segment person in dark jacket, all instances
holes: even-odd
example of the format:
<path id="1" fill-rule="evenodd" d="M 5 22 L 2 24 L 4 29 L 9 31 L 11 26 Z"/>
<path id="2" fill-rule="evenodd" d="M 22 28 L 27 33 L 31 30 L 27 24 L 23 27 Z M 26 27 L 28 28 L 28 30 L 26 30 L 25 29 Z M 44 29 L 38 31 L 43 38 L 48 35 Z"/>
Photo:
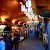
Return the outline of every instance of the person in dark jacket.
<path id="1" fill-rule="evenodd" d="M 4 50 L 12 50 L 11 41 L 12 40 L 8 37 L 9 36 L 5 34 L 4 36 L 4 40 L 6 45 L 6 49 Z"/>
<path id="2" fill-rule="evenodd" d="M 18 50 L 18 32 L 16 31 L 15 30 L 14 39 L 15 50 Z"/>

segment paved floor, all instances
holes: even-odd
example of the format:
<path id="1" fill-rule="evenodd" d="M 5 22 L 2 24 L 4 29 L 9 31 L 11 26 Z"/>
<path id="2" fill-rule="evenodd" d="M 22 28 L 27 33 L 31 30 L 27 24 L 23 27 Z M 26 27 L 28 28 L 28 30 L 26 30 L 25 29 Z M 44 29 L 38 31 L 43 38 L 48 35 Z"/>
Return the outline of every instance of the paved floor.
<path id="1" fill-rule="evenodd" d="M 45 50 L 45 49 L 41 41 L 37 39 L 33 38 L 30 38 L 25 40 L 19 44 L 19 50 Z"/>

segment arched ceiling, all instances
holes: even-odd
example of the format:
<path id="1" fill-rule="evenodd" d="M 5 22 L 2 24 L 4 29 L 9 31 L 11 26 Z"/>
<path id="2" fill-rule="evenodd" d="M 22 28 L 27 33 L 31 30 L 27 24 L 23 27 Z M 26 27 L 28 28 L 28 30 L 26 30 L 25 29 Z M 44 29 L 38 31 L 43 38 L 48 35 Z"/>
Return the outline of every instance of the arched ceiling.
<path id="1" fill-rule="evenodd" d="M 1 17 L 6 16 L 6 19 L 5 20 L 7 21 L 5 23 L 11 23 L 11 22 L 14 19 L 16 20 L 16 23 L 21 20 L 21 21 L 26 21 L 29 20 L 24 14 L 25 13 L 21 12 L 21 7 L 20 7 L 21 5 L 19 4 L 19 2 L 22 2 L 23 4 L 25 4 L 25 0 L 0 0 L 0 23 L 1 23 Z M 32 1 L 32 8 L 33 8 L 33 10 L 36 13 L 36 11 L 38 11 L 37 14 L 40 14 L 41 15 L 42 14 L 42 16 L 48 16 L 49 13 L 49 16 L 50 16 L 50 0 L 39 0 L 37 1 L 37 0 L 31 0 Z M 40 11 L 41 9 L 42 11 Z M 43 15 L 44 13 L 45 15 Z M 47 15 L 46 15 L 47 14 Z"/>
<path id="2" fill-rule="evenodd" d="M 16 20 L 24 15 L 23 11 L 22 13 L 21 10 L 20 5 L 18 1 L 16 0 L 0 0 L 0 19 L 2 16 L 6 16 L 8 18 L 4 19 L 8 22 L 10 22 L 14 19 L 16 19 Z M 1 18 L 0 20 L 1 22 Z"/>

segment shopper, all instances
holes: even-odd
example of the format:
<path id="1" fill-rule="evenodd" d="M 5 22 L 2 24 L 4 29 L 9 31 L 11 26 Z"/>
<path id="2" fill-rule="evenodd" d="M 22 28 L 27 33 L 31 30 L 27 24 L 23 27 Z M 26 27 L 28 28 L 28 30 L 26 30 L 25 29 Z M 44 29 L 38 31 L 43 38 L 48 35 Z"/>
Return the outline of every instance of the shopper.
<path id="1" fill-rule="evenodd" d="M 37 32 L 37 38 L 39 38 L 39 31 L 37 29 L 36 34 Z"/>
<path id="2" fill-rule="evenodd" d="M 6 49 L 4 50 L 12 50 L 11 41 L 8 35 L 6 33 L 4 36 L 4 40 L 6 45 Z"/>
<path id="3" fill-rule="evenodd" d="M 34 27 L 35 37 L 37 37 L 37 29 L 35 28 Z"/>
<path id="4" fill-rule="evenodd" d="M 13 50 L 14 40 L 14 36 L 10 35 L 11 41 L 12 48 Z"/>
<path id="5" fill-rule="evenodd" d="M 0 36 L 0 50 L 5 50 L 5 43 L 3 39 L 3 36 Z"/>
<path id="6" fill-rule="evenodd" d="M 19 35 L 18 37 L 18 33 L 19 32 L 15 31 L 14 38 L 14 42 L 15 50 L 18 50 L 18 39 Z"/>

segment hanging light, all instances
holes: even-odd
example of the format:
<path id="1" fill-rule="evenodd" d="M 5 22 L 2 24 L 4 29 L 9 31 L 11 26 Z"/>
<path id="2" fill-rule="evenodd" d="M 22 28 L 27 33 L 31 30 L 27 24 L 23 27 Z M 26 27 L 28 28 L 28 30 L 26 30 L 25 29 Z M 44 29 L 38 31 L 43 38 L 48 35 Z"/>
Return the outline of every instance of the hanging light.
<path id="1" fill-rule="evenodd" d="M 6 20 L 3 18 L 1 18 L 2 22 L 4 22 Z"/>
<path id="2" fill-rule="evenodd" d="M 14 24 L 16 20 L 17 19 L 13 19 L 12 22 Z"/>
<path id="3" fill-rule="evenodd" d="M 9 17 L 4 15 L 2 16 L 1 17 L 2 22 L 5 22 L 5 19 Z"/>
<path id="4" fill-rule="evenodd" d="M 26 7 L 31 7 L 31 2 L 32 1 L 28 0 L 26 2 Z"/>
<path id="5" fill-rule="evenodd" d="M 24 4 L 22 2 L 18 2 L 22 5 Z"/>

